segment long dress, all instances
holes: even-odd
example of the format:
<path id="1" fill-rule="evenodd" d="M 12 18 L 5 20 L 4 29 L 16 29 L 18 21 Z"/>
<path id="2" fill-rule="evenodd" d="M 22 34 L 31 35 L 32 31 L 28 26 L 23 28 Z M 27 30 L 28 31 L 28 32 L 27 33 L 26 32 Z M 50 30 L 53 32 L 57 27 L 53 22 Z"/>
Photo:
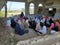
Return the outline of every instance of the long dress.
<path id="1" fill-rule="evenodd" d="M 47 33 L 47 29 L 45 25 L 44 27 L 43 25 L 42 30 L 39 31 L 43 34 L 46 34 Z"/>

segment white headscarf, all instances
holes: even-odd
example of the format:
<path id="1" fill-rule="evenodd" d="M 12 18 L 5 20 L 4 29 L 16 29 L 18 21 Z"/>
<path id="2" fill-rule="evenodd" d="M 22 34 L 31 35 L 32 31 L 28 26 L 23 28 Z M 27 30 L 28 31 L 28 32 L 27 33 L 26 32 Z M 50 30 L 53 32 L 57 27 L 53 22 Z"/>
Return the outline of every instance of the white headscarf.
<path id="1" fill-rule="evenodd" d="M 46 26 L 43 26 L 42 30 L 39 31 L 42 32 L 44 34 L 48 33 L 47 32 L 47 30 Z"/>

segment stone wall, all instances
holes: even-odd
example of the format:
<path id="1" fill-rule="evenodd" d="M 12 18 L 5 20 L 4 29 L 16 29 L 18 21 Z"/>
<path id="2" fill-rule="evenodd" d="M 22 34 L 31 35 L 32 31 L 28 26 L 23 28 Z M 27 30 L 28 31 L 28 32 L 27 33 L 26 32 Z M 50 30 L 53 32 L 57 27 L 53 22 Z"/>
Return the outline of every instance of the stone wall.
<path id="1" fill-rule="evenodd" d="M 3 7 L 4 5 L 5 7 L 5 1 L 7 0 L 0 0 L 0 11 Z"/>
<path id="2" fill-rule="evenodd" d="M 6 27 L 6 18 L 0 18 L 0 45 L 13 45 L 14 43 L 14 36 L 12 36 L 13 30 L 12 28 L 8 27 Z"/>

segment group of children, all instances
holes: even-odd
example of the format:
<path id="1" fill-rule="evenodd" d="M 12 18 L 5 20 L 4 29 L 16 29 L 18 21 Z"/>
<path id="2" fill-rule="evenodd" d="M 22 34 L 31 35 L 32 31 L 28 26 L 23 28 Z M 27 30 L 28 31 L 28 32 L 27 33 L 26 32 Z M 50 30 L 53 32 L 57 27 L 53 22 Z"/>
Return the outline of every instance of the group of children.
<path id="1" fill-rule="evenodd" d="M 53 20 L 53 18 L 51 17 L 47 17 L 37 18 L 36 16 L 35 20 L 31 21 L 30 22 L 30 28 L 34 29 L 35 31 L 43 34 L 52 33 L 56 33 L 54 32 L 60 31 L 60 22 L 57 20 Z M 31 24 L 32 24 L 32 25 L 31 26 Z"/>
<path id="2" fill-rule="evenodd" d="M 46 17 L 48 16 L 44 17 L 45 16 L 39 17 L 33 17 L 35 18 L 32 17 L 28 18 L 28 17 L 23 15 L 23 12 L 22 15 L 17 16 L 19 17 L 13 18 L 15 17 L 10 18 L 11 24 L 10 24 L 12 28 L 16 29 L 15 30 L 15 34 L 16 33 L 20 35 L 22 35 L 29 32 L 30 31 L 25 28 L 30 28 L 34 30 L 36 32 L 41 34 L 45 34 L 50 33 L 48 34 L 54 33 L 58 31 L 60 31 L 60 22 L 57 20 L 53 20 L 52 17 Z"/>

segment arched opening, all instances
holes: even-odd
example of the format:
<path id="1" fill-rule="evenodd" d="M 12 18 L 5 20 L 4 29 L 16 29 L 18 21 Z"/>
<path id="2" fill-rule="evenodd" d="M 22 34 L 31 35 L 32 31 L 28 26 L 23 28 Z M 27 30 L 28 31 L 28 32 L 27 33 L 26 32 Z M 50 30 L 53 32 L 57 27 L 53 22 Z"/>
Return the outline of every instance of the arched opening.
<path id="1" fill-rule="evenodd" d="M 50 16 L 54 16 L 56 12 L 56 8 L 49 8 L 49 12 Z"/>
<path id="2" fill-rule="evenodd" d="M 37 6 L 39 7 L 43 7 L 43 5 L 41 3 Z"/>
<path id="3" fill-rule="evenodd" d="M 38 6 L 38 14 L 40 14 L 41 13 L 43 9 L 43 5 L 40 3 Z"/>
<path id="4" fill-rule="evenodd" d="M 30 3 L 29 9 L 29 13 L 32 14 L 34 14 L 34 4 L 32 3 Z"/>
<path id="5" fill-rule="evenodd" d="M 49 11 L 52 11 L 53 9 L 54 8 L 49 8 Z"/>
<path id="6" fill-rule="evenodd" d="M 17 16 L 17 15 L 21 14 L 22 11 L 25 15 L 25 3 L 23 2 L 17 2 L 7 1 L 7 17 L 11 17 L 13 14 L 13 16 Z"/>

